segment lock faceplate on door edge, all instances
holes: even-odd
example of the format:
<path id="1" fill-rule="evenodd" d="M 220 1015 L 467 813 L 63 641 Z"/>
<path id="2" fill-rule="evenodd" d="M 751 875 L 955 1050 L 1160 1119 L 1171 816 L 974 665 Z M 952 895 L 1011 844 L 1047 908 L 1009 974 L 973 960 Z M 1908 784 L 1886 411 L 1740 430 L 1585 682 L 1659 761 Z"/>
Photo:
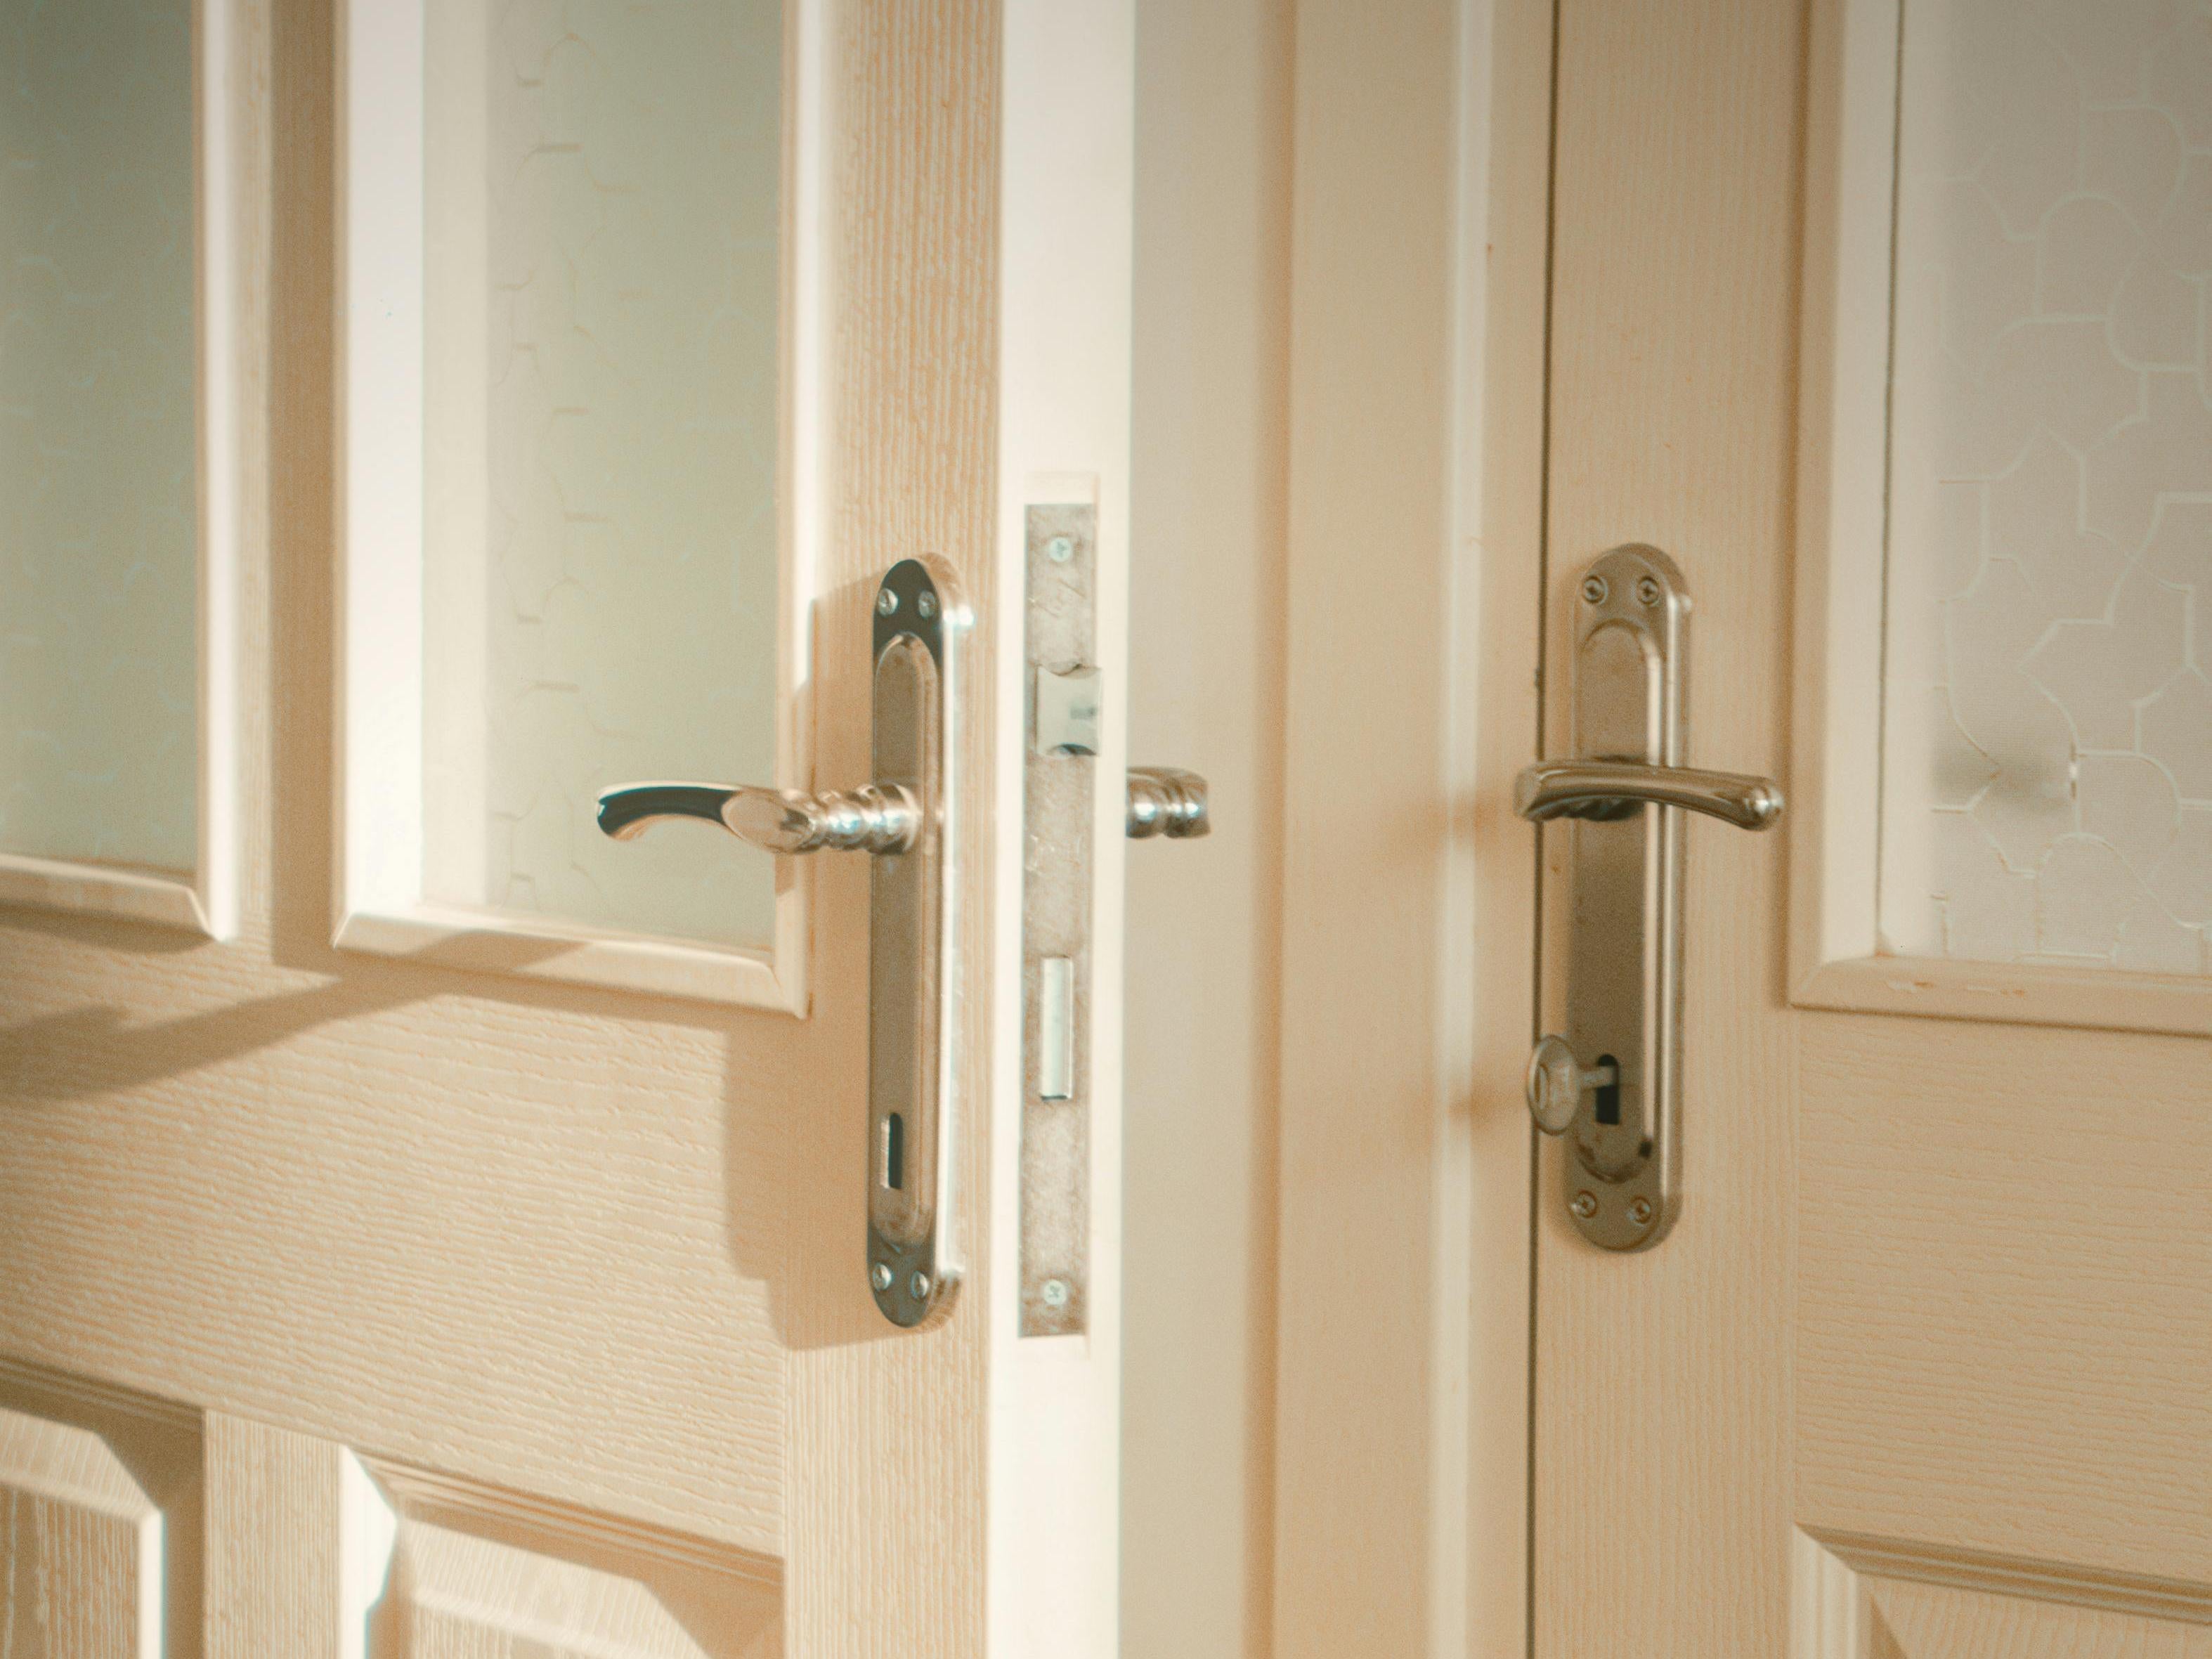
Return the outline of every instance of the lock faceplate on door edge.
<path id="1" fill-rule="evenodd" d="M 1575 761 L 1529 767 L 1518 781 L 1516 807 L 1528 819 L 1571 818 L 1572 878 L 1566 1020 L 1563 1035 L 1545 1036 L 1531 1057 L 1526 1083 L 1538 1127 L 1566 1139 L 1564 1200 L 1573 1223 L 1590 1242 L 1615 1251 L 1647 1249 L 1664 1237 L 1680 1212 L 1683 828 L 1688 813 L 1700 812 L 1746 829 L 1765 830 L 1781 817 L 1782 793 L 1768 779 L 1686 768 L 1688 594 L 1675 563 L 1656 548 L 1630 544 L 1603 554 L 1581 579 L 1576 607 L 1571 694 Z"/>
<path id="2" fill-rule="evenodd" d="M 883 578 L 873 599 L 872 782 L 848 793 L 817 794 L 748 786 L 661 782 L 624 785 L 599 797 L 598 823 L 604 834 L 626 841 L 670 818 L 703 819 L 769 853 L 787 855 L 834 849 L 871 853 L 867 1275 L 878 1307 L 892 1323 L 908 1328 L 933 1323 L 950 1311 L 960 1271 L 952 1234 L 957 1016 L 961 995 L 956 852 L 960 843 L 956 771 L 962 647 L 973 619 L 949 564 L 927 556 L 898 562 Z"/>

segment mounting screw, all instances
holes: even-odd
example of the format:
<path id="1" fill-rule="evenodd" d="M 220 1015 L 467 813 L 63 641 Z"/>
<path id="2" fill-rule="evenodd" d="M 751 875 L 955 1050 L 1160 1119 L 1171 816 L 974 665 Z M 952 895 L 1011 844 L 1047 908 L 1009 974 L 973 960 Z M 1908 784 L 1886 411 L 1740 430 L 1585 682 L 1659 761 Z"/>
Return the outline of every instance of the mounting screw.
<path id="1" fill-rule="evenodd" d="M 1601 577 L 1593 574 L 1586 577 L 1583 580 L 1581 590 L 1583 599 L 1592 605 L 1601 605 L 1606 600 L 1609 591 L 1606 581 Z"/>
<path id="2" fill-rule="evenodd" d="M 926 591 L 917 596 L 916 605 L 917 612 L 922 620 L 926 621 L 936 615 L 937 603 L 933 594 Z"/>
<path id="3" fill-rule="evenodd" d="M 1046 544 L 1046 552 L 1052 562 L 1061 564 L 1068 562 L 1074 555 L 1074 543 L 1072 537 L 1066 535 L 1057 535 L 1049 538 Z"/>
<path id="4" fill-rule="evenodd" d="M 910 1278 L 908 1287 L 912 1298 L 917 1302 L 927 1302 L 932 1288 L 932 1280 L 927 1273 L 917 1271 Z"/>
<path id="5" fill-rule="evenodd" d="M 1647 607 L 1655 607 L 1659 604 L 1661 597 L 1661 587 L 1655 577 L 1646 575 L 1639 579 L 1637 586 L 1637 593 L 1641 603 Z"/>
<path id="6" fill-rule="evenodd" d="M 1042 1288 L 1042 1298 L 1047 1306 L 1055 1309 L 1064 1308 L 1070 1299 L 1070 1287 L 1064 1279 L 1055 1278 L 1046 1280 Z"/>
<path id="7" fill-rule="evenodd" d="M 1599 1207 L 1597 1200 L 1593 1193 L 1586 1190 L 1578 1192 L 1571 1201 L 1570 1207 L 1576 1217 L 1587 1221 L 1595 1215 Z"/>
<path id="8" fill-rule="evenodd" d="M 893 1281 L 893 1272 L 889 1264 L 878 1261 L 872 1266 L 871 1271 L 871 1279 L 873 1288 L 879 1292 L 888 1291 Z"/>
<path id="9" fill-rule="evenodd" d="M 1653 1207 L 1649 1200 L 1642 1196 L 1632 1200 L 1628 1206 L 1627 1212 L 1630 1220 L 1638 1226 L 1645 1225 L 1650 1221 L 1653 1214 Z"/>
<path id="10" fill-rule="evenodd" d="M 876 605 L 876 610 L 878 615 L 888 617 L 895 613 L 898 607 L 899 600 L 896 592 L 887 586 L 879 591 Z"/>

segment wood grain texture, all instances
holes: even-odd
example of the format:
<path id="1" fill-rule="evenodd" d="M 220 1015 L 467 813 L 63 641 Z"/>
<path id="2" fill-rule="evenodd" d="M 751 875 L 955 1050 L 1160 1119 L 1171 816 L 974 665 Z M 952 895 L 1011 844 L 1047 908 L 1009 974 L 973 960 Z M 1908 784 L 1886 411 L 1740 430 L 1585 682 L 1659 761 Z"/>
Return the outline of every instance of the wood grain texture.
<path id="1" fill-rule="evenodd" d="M 1900 1659 L 2200 1659 L 2212 1650 L 2212 1629 L 2106 1610 L 2077 1607 L 1929 1584 L 1875 1580 L 1870 1590 L 1878 1630 Z"/>
<path id="2" fill-rule="evenodd" d="M 862 1273 L 866 869 L 853 860 L 820 873 L 816 1018 L 804 1022 L 332 951 L 334 536 L 344 481 L 336 473 L 334 9 L 322 0 L 272 0 L 247 77 L 270 236 L 246 333 L 266 355 L 256 386 L 267 458 L 248 496 L 241 676 L 248 877 L 240 939 L 199 947 L 124 922 L 0 911 L 0 1352 L 343 1444 L 792 1561 L 789 1647 L 803 1654 L 968 1653 L 980 1647 L 983 1490 L 980 1270 L 949 1327 L 918 1339 L 895 1334 L 872 1309 Z M 848 786 L 866 774 L 867 583 L 897 556 L 933 550 L 960 564 L 983 618 L 990 617 L 997 8 L 983 3 L 921 9 L 853 0 L 834 6 L 832 596 L 817 616 L 821 781 Z M 967 777 L 990 778 L 988 631 L 976 641 Z M 988 985 L 971 981 L 968 1098 L 987 1101 Z M 970 1240 L 983 1212 L 981 1125 L 964 1142 Z M 969 904 L 969 961 L 987 965 L 988 902 Z M 972 848 L 972 891 L 988 896 L 997 848 Z"/>
<path id="3" fill-rule="evenodd" d="M 426 1472 L 373 1463 L 365 1469 L 389 1516 L 380 1587 L 365 1621 L 367 1659 L 775 1659 L 783 1652 L 780 1564 L 687 1536 Z"/>
<path id="4" fill-rule="evenodd" d="M 1466 1474 L 1460 1407 L 1466 1376 L 1468 1127 L 1465 1008 L 1455 998 L 1450 968 L 1473 928 L 1472 903 L 1453 841 L 1464 827 L 1467 730 L 1455 724 L 1454 631 L 1470 564 L 1454 524 L 1458 8 L 1429 0 L 1387 7 L 1305 0 L 1297 7 L 1291 263 L 1279 1255 L 1273 1635 L 1278 1655 L 1416 1654 L 1455 1638 L 1464 1616 Z"/>
<path id="5" fill-rule="evenodd" d="M 1796 1652 L 1894 1654 L 2194 1652 L 2212 1569 L 2212 1164 L 2203 1131 L 2205 1045 L 2185 1038 L 1787 1010 L 1782 837 L 1746 840 L 1696 823 L 1689 831 L 1683 1221 L 1660 1249 L 1626 1258 L 1584 1248 L 1560 1217 L 1554 1160 L 1540 1194 L 1535 1651 L 1760 1654 L 1784 1647 L 1797 1552 Z M 1564 619 L 1582 562 L 1620 540 L 1652 540 L 1681 562 L 1698 605 L 1691 696 L 1693 763 L 1784 774 L 1788 765 L 1799 194 L 1807 42 L 1795 9 L 1698 0 L 1665 9 L 1567 9 L 1562 15 L 1553 386 L 1552 611 Z M 1835 1540 L 1864 1592 L 1806 1568 L 1796 1527 Z M 1547 850 L 1547 899 L 1564 887 L 1563 836 Z M 1556 745 L 1569 710 L 1559 684 L 1547 709 Z"/>
<path id="6" fill-rule="evenodd" d="M 151 1396 L 0 1358 L 0 1421 L 7 1422 L 15 1478 L 0 1477 L 15 1492 L 15 1520 L 22 1524 L 41 1502 L 61 1494 L 79 1542 L 126 1522 L 137 1530 L 143 1556 L 131 1572 L 131 1592 L 152 1622 L 143 1636 L 166 1659 L 193 1659 L 203 1651 L 204 1517 L 201 1428 L 198 1413 Z M 111 1598 L 103 1613 L 92 1601 L 73 1612 L 59 1605 L 67 1599 L 86 1601 L 93 1581 L 55 1577 L 37 1541 L 19 1530 L 0 1551 L 0 1578 L 52 1601 L 56 1627 L 119 1630 L 118 1605 Z M 118 1580 L 100 1580 L 106 1591 L 115 1592 Z"/>
<path id="7" fill-rule="evenodd" d="M 258 1659 L 281 1654 L 289 1659 L 346 1659 L 341 1626 L 341 1449 L 330 1442 L 219 1413 L 209 1414 L 205 1425 L 207 1528 L 206 1644 L 209 1659 Z"/>
<path id="8" fill-rule="evenodd" d="M 1803 1044 L 1797 1314 L 1797 1517 L 1807 1524 L 2212 1583 L 2212 1137 L 2205 1133 L 2204 1046 L 2185 1039 L 1863 1018 L 1808 1019 Z"/>
<path id="9" fill-rule="evenodd" d="M 0 1651 L 25 1659 L 155 1659 L 160 1651 L 162 1531 L 161 1510 L 106 1444 L 92 1431 L 0 1407 Z"/>
<path id="10" fill-rule="evenodd" d="M 1929 1654 L 1950 1659 L 2194 1659 L 2212 1650 L 2212 1589 L 2135 1575 L 2058 1567 L 1942 1547 L 1923 1547 L 1836 1534 L 1801 1534 L 1796 1538 L 1796 1622 L 1790 1652 L 1793 1659 L 1917 1659 Z"/>
<path id="11" fill-rule="evenodd" d="M 1794 342 L 1802 35 L 1798 9 L 1747 0 L 1686 0 L 1663 8 L 1567 6 L 1560 11 L 1548 543 L 1551 644 L 1547 753 L 1568 753 L 1567 627 L 1581 570 L 1611 545 L 1646 540 L 1679 561 L 1695 602 L 1688 717 L 1692 764 L 1778 772 L 1786 758 Z M 1742 837 L 1711 823 L 1688 828 L 1682 1221 L 1658 1249 L 1623 1256 L 1584 1245 L 1563 1214 L 1558 1146 L 1547 1149 L 1538 1192 L 1534 1638 L 1538 1654 L 1768 1655 L 1782 1650 L 1787 1631 L 1791 1498 L 1790 1332 L 1798 1024 L 1780 1009 L 1784 849 L 1778 837 Z M 1545 834 L 1547 958 L 1564 958 L 1568 836 Z"/>
<path id="12" fill-rule="evenodd" d="M 968 1655 L 984 1649 L 986 1239 L 988 1236 L 994 860 L 1018 853 L 999 844 L 994 825 L 996 263 L 1000 6 L 983 0 L 910 7 L 890 0 L 837 0 L 831 9 L 834 222 L 826 257 L 836 331 L 830 369 L 829 593 L 817 623 L 818 778 L 838 787 L 866 777 L 868 604 L 876 574 L 896 558 L 935 551 L 960 570 L 978 622 L 969 641 L 960 808 L 975 833 L 965 852 L 961 951 L 968 975 L 958 1084 L 959 1232 L 970 1263 L 950 1322 L 920 1336 L 893 1332 L 875 1309 L 862 1273 L 866 868 L 848 860 L 820 874 L 810 1101 L 789 1103 L 799 1178 L 792 1187 L 787 1629 L 795 1656 Z"/>

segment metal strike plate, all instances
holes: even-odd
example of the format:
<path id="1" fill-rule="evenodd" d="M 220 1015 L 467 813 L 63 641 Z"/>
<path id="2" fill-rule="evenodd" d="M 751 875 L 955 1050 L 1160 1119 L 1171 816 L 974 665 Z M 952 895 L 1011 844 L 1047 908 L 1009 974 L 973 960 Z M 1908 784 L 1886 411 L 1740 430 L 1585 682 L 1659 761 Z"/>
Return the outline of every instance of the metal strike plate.
<path id="1" fill-rule="evenodd" d="M 1089 1033 L 1092 963 L 1092 882 L 1103 684 L 1097 663 L 1097 513 L 1088 502 L 1030 504 L 1025 510 L 1024 658 L 1032 686 L 1030 735 L 1024 760 L 1023 939 L 1024 995 L 1018 1279 L 1019 1334 L 1024 1338 L 1074 1335 L 1088 1330 L 1091 1097 Z"/>
<path id="2" fill-rule="evenodd" d="M 1664 1237 L 1680 1214 L 1683 809 L 1625 799 L 1606 815 L 1571 820 L 1572 902 L 1564 1041 L 1574 1066 L 1585 1076 L 1565 1130 L 1565 1200 L 1573 1224 L 1592 1243 L 1615 1251 L 1647 1249 Z M 1575 602 L 1572 679 L 1574 754 L 1580 758 L 1678 769 L 1685 763 L 1688 597 L 1679 568 L 1658 549 L 1632 544 L 1603 554 L 1583 576 Z"/>
<path id="3" fill-rule="evenodd" d="M 878 1309 L 896 1325 L 911 1328 L 933 1322 L 950 1311 L 960 1270 L 953 1231 L 955 1016 L 960 981 L 956 880 L 951 850 L 959 844 L 955 769 L 961 647 L 970 618 L 949 566 L 933 558 L 903 560 L 884 575 L 874 606 L 872 775 L 878 788 L 903 787 L 917 805 L 920 820 L 910 847 L 872 858 L 871 891 L 867 1261 Z"/>

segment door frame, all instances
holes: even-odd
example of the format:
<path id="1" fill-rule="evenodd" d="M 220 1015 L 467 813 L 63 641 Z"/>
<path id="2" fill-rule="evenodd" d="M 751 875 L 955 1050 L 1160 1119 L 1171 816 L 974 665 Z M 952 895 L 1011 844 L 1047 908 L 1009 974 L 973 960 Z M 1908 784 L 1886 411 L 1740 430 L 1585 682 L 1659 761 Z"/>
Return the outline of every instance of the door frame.
<path id="1" fill-rule="evenodd" d="M 1520 1656 L 1528 1641 L 1534 1138 L 1520 1083 L 1536 1015 L 1536 841 L 1511 810 L 1512 779 L 1539 748 L 1553 32 L 1552 0 L 1426 0 L 1379 10 L 1353 0 L 1300 0 L 1296 23 L 1285 865 L 1274 1634 L 1282 1657 L 1349 1651 Z"/>

